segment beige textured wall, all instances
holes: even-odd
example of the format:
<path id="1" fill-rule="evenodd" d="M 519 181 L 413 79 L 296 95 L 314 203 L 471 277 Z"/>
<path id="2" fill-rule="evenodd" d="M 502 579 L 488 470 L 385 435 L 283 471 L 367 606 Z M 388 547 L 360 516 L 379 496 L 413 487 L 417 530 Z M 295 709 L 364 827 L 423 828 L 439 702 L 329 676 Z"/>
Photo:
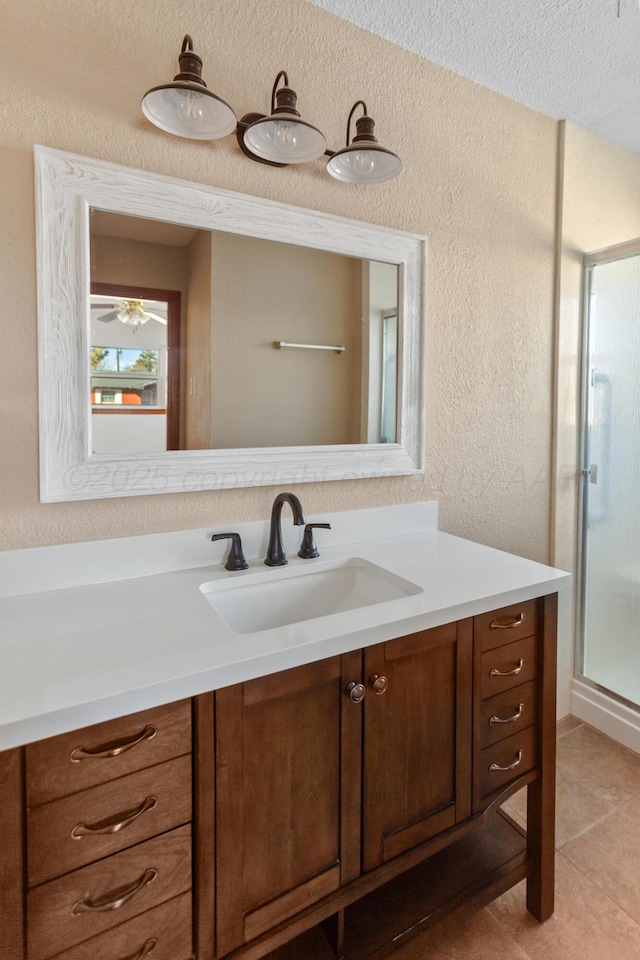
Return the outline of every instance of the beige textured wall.
<path id="1" fill-rule="evenodd" d="M 273 487 L 43 505 L 38 500 L 35 243 L 32 150 L 35 143 L 427 235 L 429 239 L 427 473 L 423 476 L 303 485 L 298 489 L 308 514 L 438 497 L 443 529 L 542 560 L 548 559 L 550 471 L 556 123 L 401 49 L 301 0 L 235 0 L 184 0 L 180 4 L 147 0 L 25 0 L 3 5 L 0 20 L 0 167 L 4 188 L 0 193 L 0 269 L 3 281 L 0 423 L 0 542 L 6 548 L 175 529 L 268 516 Z M 231 102 L 238 113 L 266 109 L 275 73 L 286 67 L 302 113 L 324 130 L 331 146 L 341 145 L 347 114 L 355 99 L 365 98 L 382 141 L 402 155 L 405 170 L 398 180 L 371 188 L 339 184 L 326 175 L 320 162 L 282 171 L 248 161 L 232 137 L 211 144 L 173 138 L 148 125 L 138 108 L 143 91 L 174 76 L 182 36 L 191 32 L 208 84 Z"/>
<path id="2" fill-rule="evenodd" d="M 583 264 L 583 254 L 640 237 L 640 157 L 610 143 L 575 124 L 563 123 L 562 238 L 560 257 L 557 408 L 556 415 L 556 464 L 552 562 L 563 569 L 575 571 L 577 559 L 579 472 L 579 378 Z M 559 612 L 559 688 L 565 699 L 563 712 L 568 712 L 570 680 L 573 674 L 575 606 L 578 583 L 574 581 L 574 593 L 562 597 Z"/>

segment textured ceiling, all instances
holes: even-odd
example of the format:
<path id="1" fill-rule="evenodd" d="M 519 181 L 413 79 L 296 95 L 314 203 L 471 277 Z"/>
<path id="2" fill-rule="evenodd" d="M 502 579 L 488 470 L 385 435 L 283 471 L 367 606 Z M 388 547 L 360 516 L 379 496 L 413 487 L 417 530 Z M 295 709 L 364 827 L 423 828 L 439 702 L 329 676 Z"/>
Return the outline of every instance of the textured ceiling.
<path id="1" fill-rule="evenodd" d="M 440 0 L 311 0 L 311 2 L 438 64 L 554 118 L 570 120 L 640 155 L 640 0 Z"/>

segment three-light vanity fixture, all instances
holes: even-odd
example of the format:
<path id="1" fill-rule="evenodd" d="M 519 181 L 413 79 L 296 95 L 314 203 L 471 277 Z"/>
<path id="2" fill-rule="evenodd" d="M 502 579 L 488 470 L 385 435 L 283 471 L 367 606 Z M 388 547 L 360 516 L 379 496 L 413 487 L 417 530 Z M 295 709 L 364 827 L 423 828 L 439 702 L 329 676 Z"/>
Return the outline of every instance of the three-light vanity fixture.
<path id="1" fill-rule="evenodd" d="M 374 134 L 374 121 L 368 114 L 365 102 L 359 99 L 351 109 L 347 123 L 346 146 L 335 152 L 327 148 L 326 140 L 321 131 L 301 117 L 297 107 L 297 94 L 290 87 L 286 71 L 279 71 L 272 90 L 270 115 L 247 113 L 238 121 L 231 106 L 208 88 L 201 76 L 202 60 L 194 51 L 191 37 L 186 35 L 179 58 L 180 70 L 173 82 L 152 88 L 142 97 L 143 114 L 157 127 L 174 135 L 192 139 L 211 140 L 224 137 L 235 131 L 241 149 L 250 159 L 275 166 L 313 161 L 328 155 L 327 171 L 334 178 L 347 183 L 377 183 L 392 179 L 401 172 L 402 162 L 396 154 L 379 144 Z M 358 106 L 364 113 L 356 121 L 356 135 L 351 138 L 351 123 Z"/>

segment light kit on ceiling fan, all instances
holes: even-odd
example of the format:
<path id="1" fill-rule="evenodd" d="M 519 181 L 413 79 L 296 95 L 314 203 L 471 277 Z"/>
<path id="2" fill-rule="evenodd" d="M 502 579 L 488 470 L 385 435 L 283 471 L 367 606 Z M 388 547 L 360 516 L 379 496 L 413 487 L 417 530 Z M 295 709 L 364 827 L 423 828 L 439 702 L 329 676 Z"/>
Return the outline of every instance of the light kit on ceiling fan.
<path id="1" fill-rule="evenodd" d="M 167 320 L 164 318 L 148 311 L 144 307 L 142 300 L 134 299 L 125 299 L 123 303 L 114 305 L 113 309 L 107 313 L 97 318 L 101 321 L 107 323 L 117 319 L 123 323 L 133 327 L 135 332 L 140 325 L 144 325 L 150 320 L 154 320 L 164 325 L 167 325 Z"/>
<path id="2" fill-rule="evenodd" d="M 245 155 L 255 161 L 278 167 L 315 161 L 325 154 L 329 157 L 326 170 L 333 178 L 343 182 L 359 184 L 384 182 L 398 176 L 402 169 L 402 162 L 396 154 L 379 144 L 374 134 L 374 120 L 368 116 L 366 104 L 360 99 L 352 107 L 347 124 L 346 146 L 335 152 L 328 149 L 325 136 L 318 128 L 302 118 L 297 108 L 297 93 L 290 87 L 287 73 L 283 70 L 277 74 L 271 94 L 271 113 L 267 115 L 255 112 L 245 113 L 238 122 L 232 107 L 208 89 L 201 77 L 202 59 L 193 52 L 192 38 L 186 34 L 179 59 L 180 71 L 171 83 L 152 88 L 143 96 L 142 109 L 147 119 L 165 132 L 192 139 L 209 140 L 221 138 L 235 131 L 238 142 Z M 356 122 L 356 134 L 351 141 L 351 121 L 355 111 L 360 105 L 365 113 Z"/>

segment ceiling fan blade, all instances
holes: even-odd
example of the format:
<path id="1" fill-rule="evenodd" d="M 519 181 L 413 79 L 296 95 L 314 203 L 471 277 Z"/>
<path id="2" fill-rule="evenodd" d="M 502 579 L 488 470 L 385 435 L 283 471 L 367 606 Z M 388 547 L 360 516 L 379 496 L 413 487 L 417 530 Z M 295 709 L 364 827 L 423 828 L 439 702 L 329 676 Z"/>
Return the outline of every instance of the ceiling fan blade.
<path id="1" fill-rule="evenodd" d="M 150 318 L 159 322 L 164 325 L 167 325 L 167 319 L 159 316 L 153 313 L 145 311 L 146 315 Z"/>
<path id="2" fill-rule="evenodd" d="M 113 321 L 117 317 L 119 310 L 111 310 L 111 311 L 97 318 L 100 321 L 107 323 Z"/>

